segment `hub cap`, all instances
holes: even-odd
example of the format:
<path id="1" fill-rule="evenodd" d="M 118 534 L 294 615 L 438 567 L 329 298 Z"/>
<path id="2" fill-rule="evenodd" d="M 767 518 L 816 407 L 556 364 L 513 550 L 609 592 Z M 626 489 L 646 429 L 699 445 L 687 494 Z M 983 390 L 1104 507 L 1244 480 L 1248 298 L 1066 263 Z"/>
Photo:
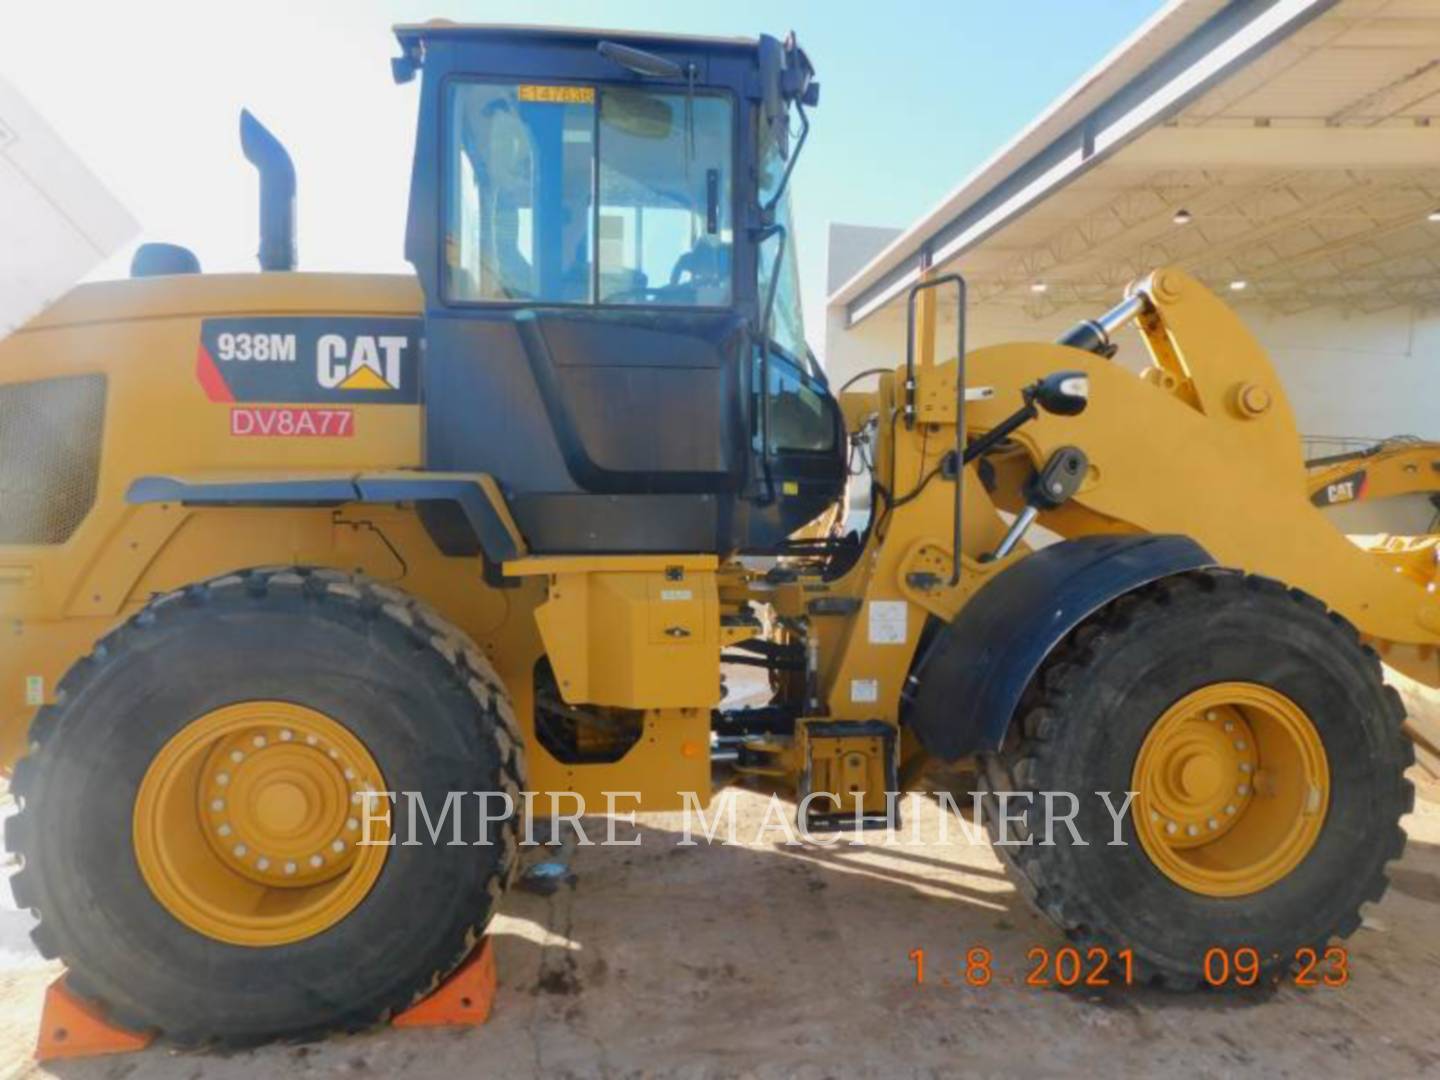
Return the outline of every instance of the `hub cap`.
<path id="1" fill-rule="evenodd" d="M 380 873 L 388 847 L 357 843 L 363 838 L 383 845 L 390 835 L 382 803 L 364 813 L 366 793 L 384 789 L 383 776 L 365 746 L 341 724 L 314 710 L 285 702 L 257 701 L 228 706 L 203 715 L 172 737 L 154 758 L 141 784 L 135 805 L 133 835 L 137 861 L 150 890 L 170 913 L 194 930 L 221 941 L 252 946 L 278 945 L 311 937 L 346 917 L 362 900 Z"/>
<path id="2" fill-rule="evenodd" d="M 1204 687 L 1180 699 L 1154 724 L 1141 747 L 1132 774 L 1132 790 L 1137 792 L 1133 819 L 1142 848 L 1161 872 L 1183 888 L 1206 896 L 1231 897 L 1259 892 L 1289 874 L 1313 847 L 1323 825 L 1329 797 L 1328 763 L 1317 730 L 1303 711 L 1290 698 L 1257 683 L 1223 682 Z"/>

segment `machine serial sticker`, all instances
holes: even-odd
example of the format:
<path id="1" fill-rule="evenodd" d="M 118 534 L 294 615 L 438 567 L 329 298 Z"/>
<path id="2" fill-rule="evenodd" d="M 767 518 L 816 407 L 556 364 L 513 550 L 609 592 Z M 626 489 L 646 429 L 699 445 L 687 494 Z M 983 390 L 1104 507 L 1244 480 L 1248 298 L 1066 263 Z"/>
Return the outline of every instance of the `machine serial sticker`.
<path id="1" fill-rule="evenodd" d="M 25 702 L 27 706 L 39 706 L 44 704 L 44 678 L 39 675 L 30 675 L 25 678 Z"/>
<path id="2" fill-rule="evenodd" d="M 353 409 L 268 407 L 232 407 L 230 415 L 230 435 L 240 437 L 318 437 L 349 438 L 355 434 Z"/>
<path id="3" fill-rule="evenodd" d="M 870 644 L 879 645 L 904 644 L 907 639 L 907 601 L 873 601 L 869 603 L 868 626 L 868 639 Z"/>
<path id="4" fill-rule="evenodd" d="M 521 84 L 518 88 L 517 98 L 523 102 L 567 104 L 593 104 L 595 99 L 595 91 L 593 87 L 581 86 L 553 86 L 529 84 Z"/>
<path id="5" fill-rule="evenodd" d="M 850 683 L 850 700 L 854 703 L 873 703 L 878 702 L 878 679 L 852 679 Z"/>
<path id="6" fill-rule="evenodd" d="M 661 601 L 688 601 L 693 599 L 693 594 L 692 590 L 686 589 L 663 589 L 661 592 Z"/>
<path id="7" fill-rule="evenodd" d="M 274 403 L 417 404 L 422 323 L 418 318 L 324 317 L 222 318 L 203 320 L 196 361 L 196 376 L 209 401 L 229 403 Z"/>

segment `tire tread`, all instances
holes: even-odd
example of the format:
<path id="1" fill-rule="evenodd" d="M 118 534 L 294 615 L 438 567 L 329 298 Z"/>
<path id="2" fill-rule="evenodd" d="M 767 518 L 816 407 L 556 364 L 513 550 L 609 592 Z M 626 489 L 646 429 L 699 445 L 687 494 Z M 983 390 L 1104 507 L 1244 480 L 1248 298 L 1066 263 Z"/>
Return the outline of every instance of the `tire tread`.
<path id="1" fill-rule="evenodd" d="M 1402 770 L 1414 762 L 1413 746 L 1402 730 L 1406 710 L 1398 693 L 1385 683 L 1379 655 L 1364 645 L 1356 627 L 1312 596 L 1269 578 L 1217 568 L 1179 574 L 1124 595 L 1074 629 L 1048 656 L 1023 698 L 1004 748 L 984 758 L 980 776 L 985 823 L 993 841 L 998 838 L 996 791 L 1035 791 L 1034 778 L 1045 775 L 1046 759 L 1060 751 L 1052 742 L 1067 712 L 1066 700 L 1078 687 L 1088 666 L 1139 619 L 1186 602 L 1213 603 L 1216 594 L 1249 594 L 1285 599 L 1302 609 L 1322 614 L 1368 658 L 1368 666 L 1387 703 L 1390 719 L 1391 754 Z M 994 849 L 1022 891 L 1074 943 L 1116 951 L 1125 946 L 1117 930 L 1105 927 L 1098 913 L 1062 881 L 1050 880 L 1060 863 L 1046 859 L 1044 847 L 996 844 Z M 1135 955 L 1136 982 L 1176 990 L 1198 989 L 1202 981 L 1196 973 L 1162 966 Z M 1384 863 L 1360 892 L 1369 901 L 1379 900 L 1388 886 L 1387 867 Z M 1346 938 L 1358 928 L 1362 919 L 1358 907 L 1341 918 L 1334 935 Z M 1407 837 L 1398 824 L 1391 834 L 1387 863 L 1401 858 Z M 1400 775 L 1399 802 L 1407 813 L 1414 803 L 1413 783 Z M 1265 968 L 1268 977 L 1279 977 L 1294 965 L 1281 957 Z"/>
<path id="2" fill-rule="evenodd" d="M 248 1035 L 236 1037 L 191 1029 L 157 1027 L 91 990 L 81 961 L 34 904 L 38 841 L 31 826 L 34 792 L 42 788 L 49 741 L 64 720 L 65 698 L 77 695 L 107 667 L 124 662 L 126 654 L 164 623 L 170 609 L 239 602 L 253 604 L 300 595 L 307 604 L 349 607 L 369 619 L 384 617 L 403 629 L 414 649 L 432 651 L 451 667 L 461 686 L 483 686 L 485 693 L 471 691 L 480 709 L 494 724 L 501 788 L 517 798 L 517 811 L 501 824 L 500 842 L 505 854 L 495 873 L 477 887 L 469 908 L 481 917 L 460 929 L 446 961 L 379 1008 L 342 1010 L 325 1023 L 285 1034 L 286 1040 L 306 1040 L 373 1027 L 425 997 L 461 964 L 479 942 L 505 888 L 515 875 L 519 793 L 524 783 L 523 736 L 494 667 L 468 636 L 423 600 L 355 574 L 311 567 L 275 566 L 228 574 L 155 596 L 138 614 L 105 634 L 58 682 L 55 704 L 42 707 L 31 724 L 29 753 L 15 767 L 18 812 L 5 822 L 6 843 L 23 863 L 14 878 L 16 902 L 33 910 L 40 920 L 30 934 L 43 957 L 63 960 L 71 971 L 70 988 L 125 1026 L 156 1032 L 176 1045 L 242 1047 L 265 1040 Z"/>

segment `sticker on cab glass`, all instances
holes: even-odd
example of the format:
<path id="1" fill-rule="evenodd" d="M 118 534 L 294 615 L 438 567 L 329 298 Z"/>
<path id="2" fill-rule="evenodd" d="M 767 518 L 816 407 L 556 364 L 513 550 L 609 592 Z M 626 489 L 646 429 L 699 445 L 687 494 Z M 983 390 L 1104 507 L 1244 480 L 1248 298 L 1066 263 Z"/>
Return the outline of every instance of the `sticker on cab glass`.
<path id="1" fill-rule="evenodd" d="M 595 99 L 595 91 L 593 87 L 525 84 L 518 86 L 517 99 L 523 102 L 565 104 L 593 104 Z"/>
<path id="2" fill-rule="evenodd" d="M 408 318 L 336 317 L 209 318 L 203 321 L 196 362 L 196 377 L 210 401 L 230 403 L 347 404 L 416 404 L 419 399 L 419 367 L 422 320 Z"/>

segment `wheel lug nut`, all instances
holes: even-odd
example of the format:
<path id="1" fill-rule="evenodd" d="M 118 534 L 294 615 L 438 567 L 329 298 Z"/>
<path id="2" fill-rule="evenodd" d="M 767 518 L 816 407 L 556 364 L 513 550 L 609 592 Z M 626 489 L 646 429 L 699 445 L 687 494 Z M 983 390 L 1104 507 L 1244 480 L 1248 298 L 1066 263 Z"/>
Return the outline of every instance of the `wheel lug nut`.
<path id="1" fill-rule="evenodd" d="M 1186 828 L 1187 835 L 1192 836 L 1198 835 L 1199 831 L 1199 827 L 1194 824 L 1189 824 Z"/>
<path id="2" fill-rule="evenodd" d="M 347 830 L 353 831 L 358 830 L 359 822 L 353 818 L 348 818 L 346 824 Z M 1158 815 L 1152 812 L 1152 817 L 1158 821 Z"/>
<path id="3" fill-rule="evenodd" d="M 262 856 L 257 860 L 256 865 L 257 869 L 261 871 L 265 871 L 269 869 L 270 861 L 266 858 Z"/>
<path id="4" fill-rule="evenodd" d="M 216 775 L 215 780 L 218 785 L 223 786 L 228 784 L 230 780 L 229 773 L 221 772 Z"/>
<path id="5" fill-rule="evenodd" d="M 1205 719 L 1208 721 L 1213 722 L 1218 719 L 1218 714 L 1213 710 L 1208 710 L 1205 714 Z"/>
<path id="6" fill-rule="evenodd" d="M 1218 819 L 1210 818 L 1207 823 L 1209 829 L 1214 830 L 1218 829 L 1219 825 Z"/>
<path id="7" fill-rule="evenodd" d="M 1230 804 L 1224 808 L 1224 812 L 1228 815 L 1233 815 L 1236 813 L 1236 809 L 1234 805 Z"/>
<path id="8" fill-rule="evenodd" d="M 1234 744 L 1236 750 L 1243 751 L 1248 747 L 1244 740 L 1236 740 Z"/>
<path id="9" fill-rule="evenodd" d="M 228 837 L 232 831 L 231 827 L 225 823 L 221 823 L 217 829 L 217 833 L 222 837 Z"/>
<path id="10" fill-rule="evenodd" d="M 1172 821 L 1167 823 L 1165 827 L 1167 834 L 1175 834 L 1178 830 L 1178 824 Z"/>
<path id="11" fill-rule="evenodd" d="M 210 805 L 210 809 L 215 812 L 223 811 L 225 805 L 223 799 L 218 799 L 218 798 L 211 801 Z"/>
<path id="12" fill-rule="evenodd" d="M 307 745 L 313 746 L 317 745 L 318 739 L 313 735 L 308 735 L 305 740 Z"/>
<path id="13" fill-rule="evenodd" d="M 352 768 L 348 767 L 344 769 L 344 777 L 348 780 L 354 780 L 356 774 Z"/>
<path id="14" fill-rule="evenodd" d="M 309 865 L 314 868 L 318 868 L 323 865 L 324 859 L 320 854 L 314 854 L 309 859 Z"/>
<path id="15" fill-rule="evenodd" d="M 282 729 L 279 734 L 279 737 L 282 742 L 287 742 L 292 740 L 294 734 L 288 729 Z"/>
<path id="16" fill-rule="evenodd" d="M 237 844 L 232 849 L 233 853 L 237 858 L 244 857 L 247 853 L 247 847 L 243 844 Z"/>
<path id="17" fill-rule="evenodd" d="M 334 852 L 339 853 L 343 852 L 345 848 L 345 842 L 338 838 L 332 842 L 331 847 Z"/>
<path id="18" fill-rule="evenodd" d="M 1237 794 L 1243 797 L 1249 794 L 1250 789 L 1248 784 L 1241 784 L 1237 785 Z"/>
<path id="19" fill-rule="evenodd" d="M 243 752 L 237 749 L 232 751 L 229 756 L 232 762 L 237 763 L 242 762 L 245 756 Z"/>
<path id="20" fill-rule="evenodd" d="M 1241 772 L 1247 774 L 1251 773 L 1253 770 L 1253 765 L 1248 762 L 1241 762 L 1239 768 Z"/>
<path id="21" fill-rule="evenodd" d="M 253 746 L 257 748 L 262 748 L 267 745 L 267 739 L 262 735 L 257 735 L 253 737 L 252 742 Z"/>
<path id="22" fill-rule="evenodd" d="M 283 871 L 286 875 L 292 875 L 296 873 L 297 867 L 293 861 L 288 861 L 284 864 Z"/>

